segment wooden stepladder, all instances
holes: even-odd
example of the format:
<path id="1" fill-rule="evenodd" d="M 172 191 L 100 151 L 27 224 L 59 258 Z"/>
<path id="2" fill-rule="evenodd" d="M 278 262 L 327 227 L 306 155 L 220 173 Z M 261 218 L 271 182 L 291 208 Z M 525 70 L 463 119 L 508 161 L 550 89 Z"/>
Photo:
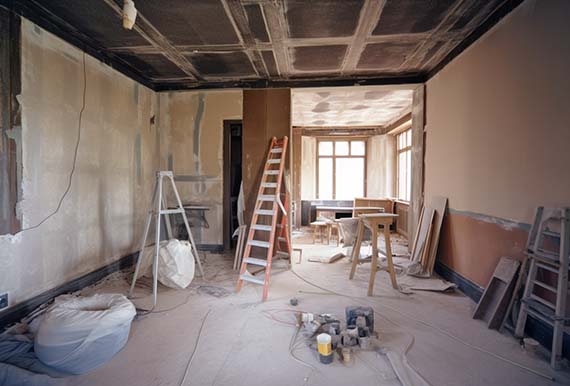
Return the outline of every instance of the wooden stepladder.
<path id="1" fill-rule="evenodd" d="M 287 136 L 280 139 L 274 137 L 271 142 L 265 164 L 246 244 L 239 277 L 237 283 L 236 292 L 240 291 L 244 281 L 263 286 L 263 302 L 267 299 L 271 269 L 272 257 L 291 257 L 291 247 L 288 228 L 288 220 L 287 216 L 289 204 L 289 197 L 286 187 L 282 185 L 288 140 Z M 248 270 L 250 266 L 263 267 L 259 273 L 264 272 L 264 278 L 256 276 Z M 286 191 L 282 194 L 282 186 Z M 286 248 L 281 248 L 284 243 Z M 280 222 L 277 217 L 281 217 Z"/>
<path id="2" fill-rule="evenodd" d="M 530 232 L 527 247 L 527 262 L 529 266 L 525 289 L 521 301 L 521 305 L 515 329 L 515 337 L 523 338 L 526 322 L 529 315 L 541 320 L 553 327 L 553 335 L 551 359 L 551 366 L 555 369 L 559 368 L 562 355 L 563 334 L 570 325 L 570 318 L 567 312 L 567 300 L 569 288 L 570 248 L 570 208 L 549 208 L 539 207 L 536 213 L 535 220 Z"/>

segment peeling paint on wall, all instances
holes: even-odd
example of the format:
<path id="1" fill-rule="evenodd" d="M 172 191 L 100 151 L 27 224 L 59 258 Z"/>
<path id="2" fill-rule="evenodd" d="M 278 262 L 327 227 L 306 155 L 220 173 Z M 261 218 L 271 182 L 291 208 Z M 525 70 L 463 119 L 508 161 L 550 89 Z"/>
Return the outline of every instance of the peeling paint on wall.
<path id="1" fill-rule="evenodd" d="M 208 206 L 210 210 L 206 212 L 209 228 L 197 227 L 193 228 L 193 235 L 199 244 L 222 245 L 223 199 L 223 120 L 242 119 L 242 90 L 214 90 L 214 91 L 159 93 L 160 114 L 159 127 L 161 138 L 161 154 L 164 154 L 161 164 L 174 171 L 177 187 L 183 203 Z"/>

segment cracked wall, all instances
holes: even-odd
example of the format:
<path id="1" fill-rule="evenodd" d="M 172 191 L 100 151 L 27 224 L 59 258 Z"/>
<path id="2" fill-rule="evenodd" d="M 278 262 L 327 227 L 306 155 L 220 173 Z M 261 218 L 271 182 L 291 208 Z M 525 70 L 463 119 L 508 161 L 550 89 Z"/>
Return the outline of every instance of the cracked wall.
<path id="1" fill-rule="evenodd" d="M 86 105 L 83 115 L 81 136 L 75 173 L 70 190 L 58 212 L 38 228 L 0 237 L 0 292 L 9 291 L 11 305 L 15 304 L 95 270 L 137 250 L 159 160 L 158 154 L 157 127 L 150 123 L 156 109 L 156 94 L 86 54 Z M 83 53 L 23 18 L 21 28 L 21 93 L 18 98 L 22 111 L 21 141 L 22 145 L 22 198 L 18 205 L 23 228 L 33 227 L 54 211 L 67 185 L 73 161 L 83 89 Z"/>

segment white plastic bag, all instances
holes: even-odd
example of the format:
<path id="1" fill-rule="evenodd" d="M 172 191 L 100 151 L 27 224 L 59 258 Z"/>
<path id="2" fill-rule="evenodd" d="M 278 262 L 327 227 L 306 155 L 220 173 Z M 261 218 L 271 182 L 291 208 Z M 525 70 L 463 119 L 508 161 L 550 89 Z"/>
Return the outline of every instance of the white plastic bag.
<path id="1" fill-rule="evenodd" d="M 45 364 L 58 370 L 74 374 L 83 374 L 104 364 L 123 348 L 127 341 L 132 320 L 136 314 L 135 306 L 124 296 L 119 294 L 97 294 L 89 297 L 77 297 L 63 296 L 56 299 L 54 304 L 43 317 L 36 335 L 34 345 L 34 350 L 38 358 Z"/>
<path id="2" fill-rule="evenodd" d="M 195 271 L 195 262 L 190 243 L 187 241 L 182 241 L 175 239 L 160 242 L 158 272 L 158 280 L 163 284 L 168 287 L 176 289 L 184 289 L 190 284 L 194 277 Z M 143 254 L 141 266 L 141 271 L 146 275 L 152 275 L 152 263 L 155 251 L 154 246 L 146 248 Z"/>

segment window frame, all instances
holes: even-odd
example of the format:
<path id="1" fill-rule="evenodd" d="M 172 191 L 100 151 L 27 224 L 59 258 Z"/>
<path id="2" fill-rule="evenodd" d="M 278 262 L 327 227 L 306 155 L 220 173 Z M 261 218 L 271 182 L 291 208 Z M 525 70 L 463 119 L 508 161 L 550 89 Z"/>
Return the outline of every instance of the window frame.
<path id="1" fill-rule="evenodd" d="M 316 194 L 317 200 L 326 200 L 320 197 L 319 186 L 319 162 L 320 158 L 327 158 L 332 159 L 332 196 L 331 200 L 337 200 L 336 195 L 336 158 L 360 158 L 364 160 L 363 181 L 363 193 L 365 197 L 367 194 L 367 166 L 368 144 L 368 137 L 352 136 L 347 137 L 335 136 L 334 138 L 328 137 L 317 137 L 315 160 L 316 159 L 315 165 L 316 171 L 315 175 L 316 177 Z M 349 141 L 349 155 L 336 155 L 336 142 L 345 142 Z M 333 147 L 332 155 L 320 155 L 320 142 L 333 142 L 332 149 Z M 359 142 L 364 142 L 364 155 L 352 155 L 352 141 Z"/>
<path id="2" fill-rule="evenodd" d="M 402 131 L 396 135 L 396 160 L 397 164 L 396 183 L 396 195 L 398 200 L 408 203 L 411 201 L 411 162 L 412 140 L 412 136 L 411 127 L 407 129 Z M 400 171 L 401 167 L 400 160 L 400 154 L 409 152 L 410 156 L 410 163 L 409 170 L 410 172 L 408 176 L 408 170 L 406 170 L 407 184 L 406 186 L 407 188 L 409 185 L 410 197 L 406 198 L 403 198 L 400 189 L 400 185 L 401 175 Z M 409 143 L 407 140 L 405 146 L 401 147 L 400 144 L 400 138 L 409 133 Z"/>

